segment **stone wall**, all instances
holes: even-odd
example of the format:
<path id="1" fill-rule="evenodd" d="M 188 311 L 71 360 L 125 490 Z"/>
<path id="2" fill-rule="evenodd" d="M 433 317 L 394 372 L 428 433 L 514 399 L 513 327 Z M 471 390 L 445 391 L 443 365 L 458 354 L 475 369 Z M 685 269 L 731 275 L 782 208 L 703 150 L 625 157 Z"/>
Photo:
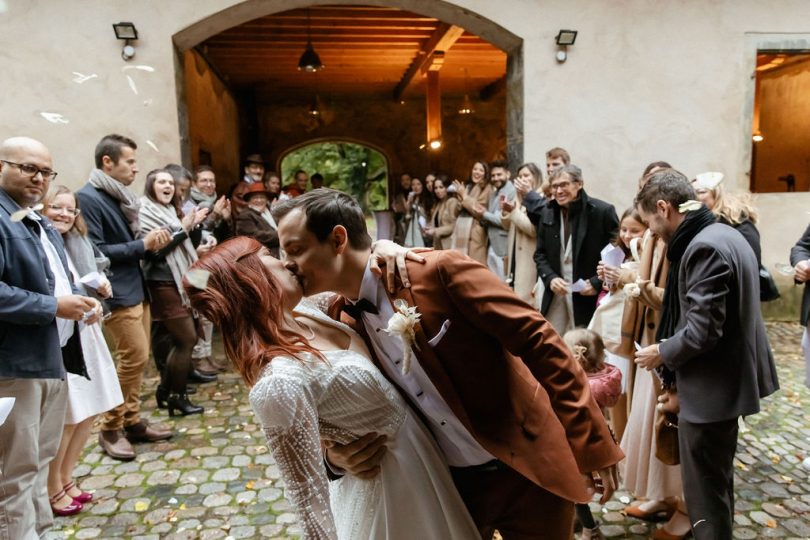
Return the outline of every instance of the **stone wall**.
<path id="1" fill-rule="evenodd" d="M 266 102 L 258 104 L 260 150 L 279 169 L 281 156 L 289 149 L 309 141 L 336 138 L 367 143 L 380 149 L 388 158 L 391 176 L 406 172 L 419 177 L 431 170 L 442 171 L 459 178 L 467 178 L 473 161 L 477 158 L 489 160 L 504 155 L 506 145 L 505 134 L 505 101 L 502 96 L 487 102 L 476 102 L 474 115 L 457 115 L 460 99 L 443 99 L 443 130 L 444 146 L 438 153 L 418 148 L 425 143 L 425 102 L 419 98 L 406 99 L 404 105 L 389 99 L 326 98 L 321 100 L 321 114 L 318 120 L 309 115 L 309 104 L 298 102 Z"/>

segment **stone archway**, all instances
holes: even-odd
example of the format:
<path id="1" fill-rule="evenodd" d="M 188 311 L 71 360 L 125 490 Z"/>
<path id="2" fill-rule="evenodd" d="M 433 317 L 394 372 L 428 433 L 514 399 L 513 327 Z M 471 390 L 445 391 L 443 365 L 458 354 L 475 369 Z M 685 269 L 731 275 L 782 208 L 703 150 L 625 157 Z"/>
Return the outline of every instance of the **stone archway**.
<path id="1" fill-rule="evenodd" d="M 230 28 L 258 18 L 298 8 L 320 5 L 373 6 L 401 9 L 429 16 L 450 24 L 458 26 L 478 35 L 507 54 L 507 69 L 504 81 L 506 101 L 506 149 L 509 161 L 516 165 L 523 161 L 523 139 L 524 125 L 523 102 L 524 91 L 522 38 L 489 19 L 446 0 L 331 0 L 327 2 L 314 2 L 310 0 L 246 0 L 200 20 L 172 36 L 176 47 L 180 53 L 195 47 L 204 41 Z M 183 143 L 184 158 L 188 157 L 188 122 L 185 108 L 184 89 L 178 84 L 179 121 Z M 178 62 L 178 81 L 183 78 L 183 62 Z"/>

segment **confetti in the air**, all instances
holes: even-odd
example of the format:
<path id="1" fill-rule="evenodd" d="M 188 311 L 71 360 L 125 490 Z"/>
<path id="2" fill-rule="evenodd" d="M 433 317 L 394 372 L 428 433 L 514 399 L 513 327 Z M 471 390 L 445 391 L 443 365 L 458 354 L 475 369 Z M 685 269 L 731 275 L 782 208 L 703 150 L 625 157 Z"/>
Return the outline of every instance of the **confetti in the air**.
<path id="1" fill-rule="evenodd" d="M 135 83 L 133 79 L 128 75 L 126 77 L 128 81 L 130 87 L 133 92 L 137 95 L 138 91 Z"/>
<path id="2" fill-rule="evenodd" d="M 99 77 L 95 73 L 88 75 L 83 74 L 79 72 L 72 72 L 74 76 L 73 82 L 80 84 L 82 84 L 87 81 Z"/>
<path id="3" fill-rule="evenodd" d="M 52 123 L 57 123 L 68 124 L 69 120 L 65 118 L 65 117 L 58 113 L 50 112 L 43 112 L 39 113 L 43 118 Z"/>
<path id="4" fill-rule="evenodd" d="M 147 140 L 146 142 L 154 151 L 159 153 L 160 152 L 157 146 L 151 140 Z"/>
<path id="5" fill-rule="evenodd" d="M 152 67 L 147 65 L 130 65 L 122 67 L 122 72 L 124 72 L 130 70 L 138 70 L 150 72 L 154 72 L 156 70 Z"/>

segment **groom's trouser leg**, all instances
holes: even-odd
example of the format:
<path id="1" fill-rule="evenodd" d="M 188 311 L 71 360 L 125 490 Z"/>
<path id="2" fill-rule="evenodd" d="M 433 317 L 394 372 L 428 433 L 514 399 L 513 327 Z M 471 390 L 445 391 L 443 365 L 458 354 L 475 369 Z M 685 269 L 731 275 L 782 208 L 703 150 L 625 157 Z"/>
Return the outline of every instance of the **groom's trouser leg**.
<path id="1" fill-rule="evenodd" d="M 569 540 L 572 536 L 574 512 L 574 505 L 540 487 L 505 465 L 501 465 L 496 469 L 490 470 L 473 467 L 469 468 L 450 468 L 456 486 L 481 533 L 482 539 L 490 540 L 495 529 L 500 532 L 504 540 Z"/>

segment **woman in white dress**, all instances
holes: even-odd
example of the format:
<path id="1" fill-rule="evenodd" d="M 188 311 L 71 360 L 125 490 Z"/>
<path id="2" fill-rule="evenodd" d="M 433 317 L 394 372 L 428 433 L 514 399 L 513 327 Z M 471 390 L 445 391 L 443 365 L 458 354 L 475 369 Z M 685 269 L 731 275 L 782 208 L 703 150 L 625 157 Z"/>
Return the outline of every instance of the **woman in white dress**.
<path id="1" fill-rule="evenodd" d="M 305 538 L 350 540 L 365 539 L 472 539 L 480 536 L 454 486 L 448 468 L 428 430 L 418 420 L 391 383 L 375 367 L 361 338 L 346 326 L 331 319 L 302 299 L 302 289 L 296 277 L 255 240 L 239 237 L 225 242 L 193 265 L 184 285 L 194 308 L 221 328 L 227 354 L 250 387 L 250 402 L 264 430 L 286 485 L 286 496 L 297 509 Z M 387 435 L 387 449 L 378 475 L 369 480 L 347 475 L 330 482 L 324 463 L 321 440 L 326 439 L 344 444 L 370 433 Z"/>
<path id="2" fill-rule="evenodd" d="M 85 325 L 80 323 L 80 341 L 89 379 L 72 373 L 67 373 L 68 397 L 63 434 L 57 455 L 49 466 L 48 488 L 54 515 L 72 515 L 82 510 L 82 505 L 92 500 L 92 495 L 77 488 L 73 480 L 73 471 L 90 434 L 96 416 L 124 403 L 115 367 L 102 333 L 100 324 Z M 96 250 L 86 235 L 88 228 L 81 217 L 77 198 L 66 186 L 55 185 L 47 194 L 43 211 L 62 236 L 65 243 L 65 253 L 72 276 L 77 285 L 101 298 L 109 298 L 113 292 L 109 281 L 102 273 L 109 265 L 109 260 Z M 78 281 L 82 277 L 87 287 Z"/>

